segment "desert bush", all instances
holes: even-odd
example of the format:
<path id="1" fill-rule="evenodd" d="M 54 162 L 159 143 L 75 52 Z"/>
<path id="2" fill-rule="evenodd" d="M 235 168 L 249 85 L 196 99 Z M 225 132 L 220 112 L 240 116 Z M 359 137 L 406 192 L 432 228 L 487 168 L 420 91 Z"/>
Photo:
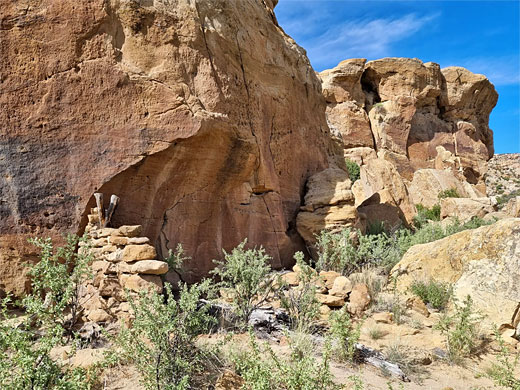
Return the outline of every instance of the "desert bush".
<path id="1" fill-rule="evenodd" d="M 348 174 L 351 181 L 353 183 L 360 178 L 360 169 L 359 165 L 355 162 L 347 158 L 345 161 Z"/>
<path id="2" fill-rule="evenodd" d="M 250 331 L 250 348 L 233 354 L 231 358 L 236 372 L 243 378 L 244 382 L 242 389 L 247 390 L 340 390 L 342 386 L 336 385 L 333 381 L 329 366 L 330 358 L 330 346 L 327 344 L 319 362 L 313 355 L 315 346 L 309 341 L 308 337 L 296 339 L 294 335 L 287 337 L 290 350 L 290 355 L 286 358 L 279 357 L 267 343 L 262 346 L 259 345 L 253 333 Z"/>
<path id="3" fill-rule="evenodd" d="M 473 310 L 473 302 L 469 294 L 461 304 L 455 303 L 455 311 L 453 315 L 445 314 L 435 326 L 446 338 L 446 343 L 448 356 L 451 361 L 456 363 L 460 362 L 462 358 L 468 356 L 476 350 L 477 344 L 479 337 L 479 324 L 483 317 Z"/>
<path id="4" fill-rule="evenodd" d="M 170 270 L 180 270 L 186 261 L 191 259 L 191 257 L 187 256 L 181 243 L 179 243 L 174 251 L 169 248 L 168 255 L 165 260 L 168 264 Z"/>
<path id="5" fill-rule="evenodd" d="M 40 259 L 36 264 L 28 264 L 28 274 L 31 278 L 31 293 L 22 300 L 21 304 L 24 309 L 32 318 L 36 326 L 56 326 L 60 328 L 70 337 L 72 329 L 77 322 L 80 311 L 79 293 L 81 284 L 88 278 L 92 276 L 90 265 L 93 259 L 86 236 L 82 238 L 72 235 L 66 237 L 66 244 L 62 247 L 54 248 L 51 239 L 30 239 L 29 241 L 41 250 Z M 81 242 L 84 246 L 76 252 L 77 245 Z"/>
<path id="6" fill-rule="evenodd" d="M 383 233 L 387 233 L 387 230 L 384 221 L 374 220 L 376 221 L 369 221 L 367 226 L 366 233 L 368 235 L 378 235 Z"/>
<path id="7" fill-rule="evenodd" d="M 267 298 L 274 288 L 274 278 L 271 277 L 270 257 L 266 254 L 263 248 L 246 250 L 245 247 L 247 240 L 245 240 L 229 253 L 224 251 L 225 258 L 224 261 L 213 260 L 217 266 L 211 273 L 221 279 L 215 286 L 232 290 L 233 306 L 235 312 L 241 321 L 247 322 L 252 311 L 264 303 Z"/>
<path id="8" fill-rule="evenodd" d="M 134 318 L 130 327 L 123 326 L 114 341 L 117 348 L 118 357 L 121 361 L 134 363 L 141 375 L 143 386 L 149 390 L 184 390 L 194 388 L 195 376 L 207 368 L 208 352 L 195 344 L 195 338 L 206 331 L 215 323 L 215 319 L 208 313 L 209 304 L 202 304 L 201 298 L 205 297 L 210 291 L 210 281 L 206 280 L 198 284 L 181 287 L 179 299 L 175 299 L 170 285 L 166 283 L 164 296 L 152 291 L 141 291 L 136 298 L 128 295 L 129 302 L 134 314 Z"/>
<path id="9" fill-rule="evenodd" d="M 418 296 L 425 304 L 430 304 L 434 308 L 438 310 L 444 310 L 450 299 L 452 294 L 452 286 L 447 283 L 438 282 L 432 279 L 428 282 L 420 281 L 414 281 L 410 287 L 410 291 L 414 294 Z"/>
<path id="10" fill-rule="evenodd" d="M 458 192 L 455 188 L 451 188 L 449 189 L 444 190 L 440 192 L 439 191 L 438 197 L 439 199 L 450 198 L 459 198 L 461 197 Z"/>
<path id="11" fill-rule="evenodd" d="M 421 204 L 416 204 L 417 214 L 414 218 L 414 224 L 416 228 L 420 228 L 424 225 L 430 221 L 440 221 L 440 205 L 437 204 L 429 208 L 426 207 Z"/>
<path id="12" fill-rule="evenodd" d="M 276 294 L 280 301 L 281 307 L 286 310 L 291 321 L 291 327 L 301 332 L 305 332 L 312 331 L 316 318 L 318 317 L 320 304 L 316 297 L 316 285 L 318 281 L 318 274 L 309 265 L 305 263 L 303 253 L 297 252 L 294 256 L 296 263 L 300 269 L 298 274 L 300 283 L 299 288 L 291 288 L 284 283 L 282 278 L 280 277 L 277 283 L 281 288 L 276 290 Z"/>
<path id="13" fill-rule="evenodd" d="M 28 314 L 21 322 L 9 316 L 8 305 L 12 303 L 9 296 L 0 303 L 0 382 L 3 389 L 11 390 L 40 389 L 57 389 L 78 390 L 89 389 L 94 378 L 88 376 L 86 370 L 79 368 L 71 368 L 51 358 L 51 350 L 56 347 L 75 342 L 73 330 L 80 312 L 79 295 L 80 284 L 89 276 L 89 266 L 91 259 L 85 237 L 80 240 L 77 236 L 68 236 L 65 246 L 54 249 L 51 239 L 35 239 L 29 240 L 41 250 L 40 261 L 36 264 L 30 264 L 28 273 L 31 277 L 31 293 L 25 296 L 18 304 Z M 84 249 L 78 253 L 74 252 L 79 241 L 85 242 Z"/>
<path id="14" fill-rule="evenodd" d="M 385 336 L 385 332 L 381 329 L 378 327 L 374 327 L 369 329 L 369 337 L 373 340 L 378 340 L 384 337 Z"/>
<path id="15" fill-rule="evenodd" d="M 488 378 L 492 379 L 497 386 L 501 386 L 513 390 L 520 390 L 520 378 L 515 376 L 515 369 L 520 366 L 520 353 L 516 353 L 513 357 L 509 352 L 504 340 L 498 329 L 494 330 L 495 339 L 499 345 L 500 349 L 496 362 L 492 366 L 486 375 Z"/>
<path id="16" fill-rule="evenodd" d="M 361 322 L 356 325 L 352 320 L 344 305 L 344 307 L 337 311 L 331 312 L 329 319 L 330 327 L 328 331 L 329 336 L 333 342 L 335 354 L 340 360 L 353 362 L 355 358 L 355 344 L 359 341 L 361 329 Z"/>
<path id="17" fill-rule="evenodd" d="M 315 266 L 319 270 L 330 270 L 335 271 L 347 276 L 354 272 L 360 271 L 363 267 L 372 265 L 392 268 L 391 267 L 400 260 L 401 254 L 394 242 L 394 238 L 384 233 L 376 235 L 363 235 L 359 230 L 355 233 L 348 227 L 337 232 L 332 232 L 324 230 L 317 236 L 316 249 L 319 256 Z M 358 237 L 357 244 L 352 237 L 354 234 Z"/>

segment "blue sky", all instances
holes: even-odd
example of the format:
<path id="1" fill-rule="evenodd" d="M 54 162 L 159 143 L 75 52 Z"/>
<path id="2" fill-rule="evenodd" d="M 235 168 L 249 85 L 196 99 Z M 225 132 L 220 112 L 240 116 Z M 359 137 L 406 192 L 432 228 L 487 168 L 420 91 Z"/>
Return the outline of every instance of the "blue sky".
<path id="1" fill-rule="evenodd" d="M 473 72 L 486 75 L 493 83 L 499 95 L 499 102 L 491 114 L 490 126 L 495 132 L 495 153 L 520 153 L 520 1 L 395 1 L 305 0 L 280 0 L 275 10 L 279 23 L 307 52 L 313 67 L 318 71 L 336 66 L 341 60 L 349 58 L 366 58 L 370 60 L 385 57 L 411 57 L 438 63 L 443 67 L 454 65 L 465 67 Z"/>

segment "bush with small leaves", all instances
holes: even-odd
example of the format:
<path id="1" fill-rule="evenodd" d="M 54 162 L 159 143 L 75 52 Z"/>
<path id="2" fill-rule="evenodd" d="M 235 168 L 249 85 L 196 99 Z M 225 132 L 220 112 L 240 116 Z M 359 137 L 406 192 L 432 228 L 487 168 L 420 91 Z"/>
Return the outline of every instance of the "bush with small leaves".
<path id="1" fill-rule="evenodd" d="M 78 319 L 81 309 L 79 300 L 81 284 L 88 278 L 92 276 L 90 265 L 93 259 L 86 236 L 82 238 L 72 235 L 68 235 L 64 246 L 54 249 L 51 239 L 29 239 L 31 243 L 40 249 L 41 253 L 39 262 L 28 265 L 28 274 L 32 279 L 31 293 L 22 300 L 21 305 L 35 322 L 35 326 L 59 326 L 69 337 Z M 84 246 L 76 253 L 76 247 L 81 242 Z"/>
<path id="2" fill-rule="evenodd" d="M 440 192 L 439 191 L 438 197 L 439 199 L 450 198 L 459 198 L 461 197 L 458 192 L 455 188 L 451 188 L 449 189 L 444 190 Z"/>
<path id="3" fill-rule="evenodd" d="M 254 335 L 250 330 L 250 348 L 233 354 L 231 358 L 235 370 L 244 380 L 243 390 L 339 390 L 343 387 L 334 383 L 329 365 L 330 359 L 330 346 L 326 344 L 319 362 L 313 355 L 315 348 L 308 338 L 296 339 L 294 335 L 288 336 L 288 342 L 291 354 L 286 358 L 279 357 L 267 343 L 260 347 Z"/>
<path id="4" fill-rule="evenodd" d="M 224 251 L 225 259 L 224 261 L 213 260 L 217 267 L 211 273 L 221 279 L 215 286 L 232 290 L 233 304 L 234 309 L 240 320 L 246 323 L 251 313 L 258 307 L 265 302 L 269 295 L 274 290 L 274 278 L 271 277 L 270 256 L 268 256 L 263 248 L 246 250 L 245 247 L 247 240 L 245 240 L 229 253 Z"/>
<path id="5" fill-rule="evenodd" d="M 432 279 L 428 282 L 420 281 L 414 281 L 410 287 L 410 291 L 421 299 L 425 304 L 429 304 L 435 309 L 440 310 L 444 310 L 450 299 L 452 295 L 452 286 L 447 283 L 438 282 Z"/>
<path id="6" fill-rule="evenodd" d="M 479 337 L 479 325 L 483 317 L 474 311 L 473 306 L 473 302 L 469 294 L 462 304 L 455 303 L 455 311 L 453 315 L 449 315 L 445 314 L 435 326 L 446 338 L 446 344 L 449 358 L 452 362 L 459 363 L 463 357 L 468 356 L 475 351 Z"/>
<path id="7" fill-rule="evenodd" d="M 331 312 L 329 319 L 330 327 L 328 331 L 329 336 L 333 342 L 334 349 L 340 360 L 353 362 L 355 358 L 355 345 L 359 340 L 361 332 L 361 323 L 355 324 L 344 306 L 344 307 L 337 311 Z"/>
<path id="8" fill-rule="evenodd" d="M 195 340 L 198 336 L 209 330 L 215 322 L 215 318 L 208 313 L 209 305 L 201 303 L 201 299 L 210 293 L 211 288 L 209 279 L 190 286 L 183 285 L 180 291 L 179 300 L 175 299 L 170 285 L 166 283 L 164 296 L 152 291 L 141 291 L 136 299 L 128 294 L 129 302 L 135 317 L 130 328 L 123 326 L 119 334 L 114 340 L 118 348 L 117 353 L 120 360 L 135 364 L 142 377 L 142 383 L 147 390 L 187 390 L 196 385 L 194 377 L 205 369 L 209 352 L 196 345 Z"/>
<path id="9" fill-rule="evenodd" d="M 280 288 L 276 290 L 276 294 L 280 302 L 282 308 L 285 309 L 291 321 L 291 327 L 301 332 L 312 332 L 317 316 L 318 318 L 320 304 L 317 299 L 316 294 L 316 285 L 319 281 L 316 271 L 309 266 L 304 260 L 304 256 L 302 252 L 297 252 L 294 257 L 299 268 L 298 276 L 300 284 L 298 288 L 290 288 L 280 276 L 277 282 Z"/>
<path id="10" fill-rule="evenodd" d="M 89 275 L 89 265 L 92 259 L 88 250 L 88 243 L 85 242 L 85 250 L 76 253 L 76 247 L 80 239 L 74 236 L 69 236 L 65 246 L 54 249 L 51 239 L 35 239 L 30 241 L 41 249 L 41 258 L 37 264 L 29 265 L 29 273 L 32 281 L 30 293 L 17 304 L 29 315 L 19 323 L 9 316 L 8 305 L 12 303 L 9 295 L 0 304 L 0 381 L 2 389 L 10 390 L 43 389 L 85 390 L 90 388 L 95 377 L 82 368 L 71 368 L 51 358 L 51 350 L 68 342 L 76 346 L 73 329 L 79 315 L 80 308 L 79 299 L 79 289 L 81 284 Z M 84 237 L 81 241 L 87 241 Z"/>
<path id="11" fill-rule="evenodd" d="M 498 329 L 495 329 L 494 333 L 495 335 L 495 340 L 499 343 L 500 350 L 497 358 L 497 362 L 495 362 L 487 373 L 486 376 L 494 381 L 497 386 L 501 386 L 513 390 L 520 390 L 520 378 L 516 376 L 515 371 L 520 365 L 520 353 L 516 353 L 513 355 L 509 352 L 504 340 Z"/>
<path id="12" fill-rule="evenodd" d="M 416 228 L 420 228 L 424 225 L 431 221 L 440 221 L 440 205 L 437 204 L 429 208 L 426 207 L 421 204 L 416 204 L 417 214 L 414 218 L 414 224 Z"/>
<path id="13" fill-rule="evenodd" d="M 360 169 L 359 165 L 355 162 L 347 158 L 345 161 L 348 174 L 351 181 L 353 183 L 359 179 L 360 177 Z"/>

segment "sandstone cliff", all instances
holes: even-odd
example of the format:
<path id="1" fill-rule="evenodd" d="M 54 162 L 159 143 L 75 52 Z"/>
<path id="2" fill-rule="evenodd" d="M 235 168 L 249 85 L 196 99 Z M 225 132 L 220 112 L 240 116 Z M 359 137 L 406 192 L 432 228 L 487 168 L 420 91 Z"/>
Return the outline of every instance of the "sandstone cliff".
<path id="1" fill-rule="evenodd" d="M 485 76 L 474 74 L 464 68 L 452 67 L 442 69 L 435 63 L 423 63 L 418 59 L 396 58 L 386 58 L 367 62 L 363 59 L 345 60 L 333 69 L 320 72 L 324 94 L 327 104 L 327 117 L 331 130 L 343 145 L 345 157 L 361 164 L 361 180 L 353 184 L 352 188 L 359 210 L 366 214 L 368 221 L 382 219 L 393 225 L 401 222 L 410 223 L 415 213 L 415 205 L 421 203 L 429 207 L 438 202 L 437 195 L 442 190 L 457 189 L 461 197 L 478 198 L 486 195 L 484 178 L 487 168 L 487 162 L 493 155 L 493 136 L 488 124 L 490 113 L 497 101 L 498 96 L 493 86 Z"/>
<path id="2" fill-rule="evenodd" d="M 32 258 L 26 239 L 31 236 L 59 236 L 65 232 L 80 233 L 85 225 L 87 210 L 94 205 L 91 195 L 96 191 L 120 195 L 121 201 L 113 224 L 143 224 L 143 232 L 163 255 L 180 241 L 192 259 L 185 277 L 188 281 L 205 273 L 224 248 L 232 248 L 247 236 L 252 245 L 262 244 L 274 258 L 275 266 L 283 266 L 303 243 L 293 227 L 307 178 L 328 166 L 329 135 L 320 83 L 303 51 L 278 25 L 272 9 L 277 1 L 251 0 L 161 0 L 27 1 L 22 3 L 1 0 L 0 87 L 0 290 L 23 291 L 22 262 Z"/>

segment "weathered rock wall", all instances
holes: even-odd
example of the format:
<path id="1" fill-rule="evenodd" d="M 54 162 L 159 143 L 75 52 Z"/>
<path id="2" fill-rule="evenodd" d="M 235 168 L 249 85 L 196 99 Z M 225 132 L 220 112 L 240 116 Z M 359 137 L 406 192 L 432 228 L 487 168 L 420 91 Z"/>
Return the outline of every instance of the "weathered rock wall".
<path id="1" fill-rule="evenodd" d="M 493 86 L 485 76 L 474 74 L 463 68 L 453 67 L 442 69 L 435 63 L 423 63 L 418 59 L 398 58 L 386 58 L 367 62 L 363 59 L 352 59 L 341 62 L 337 67 L 320 73 L 324 96 L 327 101 L 327 118 L 331 129 L 343 145 L 345 157 L 361 164 L 361 181 L 354 183 L 353 188 L 359 211 L 366 215 L 368 221 L 383 220 L 392 226 L 401 222 L 410 223 L 415 212 L 415 204 L 422 203 L 428 207 L 439 202 L 437 196 L 440 191 L 455 188 L 459 191 L 460 195 L 475 198 L 485 196 L 486 189 L 484 180 L 487 168 L 486 162 L 493 156 L 493 135 L 488 125 L 490 113 L 497 101 L 498 96 Z M 432 182 L 432 177 L 444 179 Z M 391 173 L 395 168 L 399 174 Z M 434 186 L 438 191 L 431 191 Z"/>
<path id="2" fill-rule="evenodd" d="M 247 237 L 252 245 L 264 245 L 278 267 L 288 262 L 302 243 L 293 226 L 308 177 L 327 167 L 330 145 L 321 86 L 303 50 L 279 27 L 272 9 L 277 1 L 247 0 L 159 0 L 27 1 L 23 3 L 0 0 L 0 127 L 0 290 L 22 291 L 26 287 L 21 262 L 35 258 L 25 240 L 30 236 L 59 236 L 66 232 L 81 232 L 86 223 L 87 210 L 94 205 L 91 195 L 96 191 L 118 194 L 121 199 L 113 224 L 140 224 L 161 256 L 181 241 L 192 259 L 186 279 L 191 281 L 209 270 L 212 260 Z"/>

